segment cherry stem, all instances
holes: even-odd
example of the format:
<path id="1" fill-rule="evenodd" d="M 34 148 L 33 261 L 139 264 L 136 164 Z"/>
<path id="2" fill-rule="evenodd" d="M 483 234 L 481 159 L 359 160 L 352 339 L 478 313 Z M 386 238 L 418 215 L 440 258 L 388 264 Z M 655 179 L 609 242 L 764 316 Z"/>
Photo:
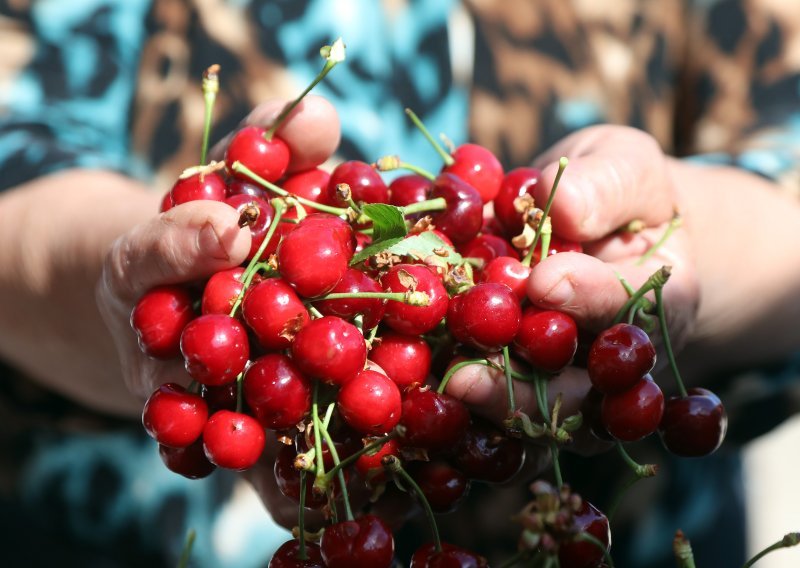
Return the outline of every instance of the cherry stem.
<path id="1" fill-rule="evenodd" d="M 510 360 L 509 349 L 507 345 L 502 348 L 504 364 L 504 371 L 506 382 L 508 404 L 509 414 L 515 413 L 516 408 L 513 380 L 512 380 Z"/>
<path id="2" fill-rule="evenodd" d="M 423 135 L 442 159 L 446 166 L 452 166 L 455 162 L 454 158 L 449 153 L 445 151 L 439 143 L 431 134 L 419 117 L 410 108 L 406 108 L 405 112 L 415 126 Z"/>
<path id="3" fill-rule="evenodd" d="M 536 246 L 542 232 L 551 207 L 561 178 L 565 169 L 568 164 L 568 159 L 562 156 L 559 161 L 558 171 L 548 197 L 545 207 L 543 211 L 542 220 L 538 225 L 532 242 L 528 251 L 522 262 L 523 266 L 530 266 Z"/>
<path id="4" fill-rule="evenodd" d="M 442 379 L 436 391 L 440 394 L 444 393 L 448 382 L 455 372 L 466 366 L 474 364 L 490 367 L 502 371 L 506 369 L 485 358 L 478 358 L 474 359 L 469 359 L 458 363 L 449 368 Z M 522 374 L 510 369 L 511 377 L 519 379 L 524 377 Z"/>
<path id="5" fill-rule="evenodd" d="M 551 420 L 548 409 L 546 380 L 538 372 L 534 372 L 534 383 L 537 406 L 544 422 L 550 430 L 554 432 L 557 425 Z M 555 439 L 551 437 L 549 441 L 549 449 L 550 447 L 554 475 L 557 487 L 560 491 L 563 485 L 563 479 L 560 466 L 558 445 Z"/>
<path id="6" fill-rule="evenodd" d="M 326 478 L 325 482 L 329 483 L 333 475 L 335 475 L 342 469 L 356 462 L 361 456 L 370 452 L 375 449 L 379 449 L 388 441 L 394 437 L 394 433 L 390 433 L 373 441 L 345 459 L 335 465 L 330 471 L 326 472 Z"/>
<path id="7" fill-rule="evenodd" d="M 346 520 L 350 521 L 354 520 L 343 470 L 339 468 L 336 474 L 341 488 L 343 503 L 344 504 Z M 335 467 L 340 463 L 339 457 L 334 442 L 326 428 L 322 428 L 322 433 L 329 450 L 333 459 Z M 333 404 L 328 407 L 333 409 Z"/>
<path id="8" fill-rule="evenodd" d="M 189 529 L 177 566 L 179 568 L 188 568 L 192 550 L 196 537 L 196 531 L 193 529 Z"/>
<path id="9" fill-rule="evenodd" d="M 635 475 L 640 478 L 655 476 L 656 468 L 653 464 L 647 464 L 643 465 L 636 462 L 628 453 L 621 442 L 617 441 L 616 446 L 617 450 L 625 463 L 629 466 Z"/>
<path id="10" fill-rule="evenodd" d="M 241 414 L 243 406 L 243 383 L 244 371 L 236 376 L 236 412 Z"/>
<path id="11" fill-rule="evenodd" d="M 576 536 L 576 540 L 579 540 L 591 543 L 597 547 L 602 551 L 604 558 L 608 568 L 614 568 L 614 564 L 609 552 L 606 546 L 596 537 L 592 534 L 587 532 L 581 532 Z"/>
<path id="12" fill-rule="evenodd" d="M 308 560 L 305 538 L 305 521 L 304 517 L 305 509 L 305 482 L 306 470 L 301 468 L 300 473 L 300 487 L 298 519 L 298 535 L 299 547 L 298 560 Z"/>
<path id="13" fill-rule="evenodd" d="M 332 46 L 325 46 L 321 51 L 326 60 L 322 69 L 315 78 L 295 100 L 287 104 L 265 133 L 264 138 L 269 141 L 288 116 L 309 92 L 340 62 L 344 60 L 344 45 L 340 37 Z"/>
<path id="14" fill-rule="evenodd" d="M 307 304 L 307 307 L 313 319 L 318 319 L 324 317 L 324 313 L 323 315 L 317 308 L 310 304 Z"/>
<path id="15" fill-rule="evenodd" d="M 695 568 L 693 553 L 690 542 L 685 536 L 681 530 L 677 530 L 673 542 L 673 552 L 676 562 L 678 568 Z"/>
<path id="16" fill-rule="evenodd" d="M 436 176 L 432 173 L 419 166 L 403 161 L 396 155 L 389 155 L 379 158 L 372 166 L 380 172 L 394 171 L 399 169 L 410 171 L 431 181 L 435 180 Z"/>
<path id="17" fill-rule="evenodd" d="M 441 541 L 435 517 L 430 505 L 420 487 L 408 473 L 403 468 L 398 458 L 393 455 L 386 455 L 382 460 L 382 465 L 390 472 L 395 475 L 400 477 L 404 482 L 413 489 L 422 504 L 429 522 L 433 536 L 435 551 L 439 554 L 442 550 Z"/>
<path id="18" fill-rule="evenodd" d="M 662 291 L 662 287 L 657 287 L 654 292 L 655 294 L 657 311 L 660 329 L 664 346 L 669 362 L 671 370 L 676 382 L 679 391 L 682 397 L 687 397 L 688 393 L 679 371 L 672 347 L 665 315 L 664 305 Z"/>
<path id="19" fill-rule="evenodd" d="M 294 195 L 282 188 L 264 179 L 256 174 L 239 161 L 235 161 L 231 166 L 231 170 L 244 175 L 253 181 L 278 195 L 285 197 L 291 197 L 301 204 L 316 210 L 332 214 L 338 216 L 346 215 L 348 209 L 330 206 L 312 201 L 303 197 Z"/>
<path id="20" fill-rule="evenodd" d="M 621 503 L 624 496 L 631 487 L 642 478 L 638 475 L 634 474 L 618 489 L 607 511 L 607 518 L 612 521 Z"/>
<path id="21" fill-rule="evenodd" d="M 203 74 L 202 79 L 202 89 L 204 100 L 204 125 L 202 139 L 200 164 L 205 166 L 207 158 L 211 126 L 213 111 L 217 94 L 219 90 L 219 79 L 218 74 L 220 69 L 220 65 L 214 64 L 207 68 Z"/>
<path id="22" fill-rule="evenodd" d="M 675 212 L 665 231 L 661 237 L 637 260 L 636 265 L 642 265 L 654 255 L 658 250 L 668 239 L 676 229 L 682 225 L 682 220 L 679 214 Z"/>
<path id="23" fill-rule="evenodd" d="M 319 408 L 318 404 L 319 390 L 319 381 L 314 382 L 312 405 L 312 419 L 314 439 L 316 467 L 315 470 L 315 478 L 321 478 L 325 473 L 322 445 L 322 437 L 320 434 L 322 427 L 319 417 Z"/>
<path id="24" fill-rule="evenodd" d="M 797 545 L 800 541 L 800 532 L 793 532 L 787 534 L 779 541 L 769 546 L 758 553 L 745 563 L 742 568 L 749 568 L 755 564 L 759 559 L 774 551 L 783 548 L 789 548 Z"/>
<path id="25" fill-rule="evenodd" d="M 438 211 L 445 210 L 447 207 L 446 199 L 441 197 L 431 199 L 410 204 L 401 208 L 404 216 L 417 213 L 432 211 Z"/>
<path id="26" fill-rule="evenodd" d="M 544 217 L 543 222 L 542 220 L 543 226 L 541 240 L 541 245 L 540 262 L 544 261 L 547 258 L 552 234 L 552 225 L 551 221 L 549 217 Z"/>
<path id="27" fill-rule="evenodd" d="M 343 299 L 374 299 L 391 300 L 408 304 L 414 306 L 428 306 L 430 303 L 430 298 L 427 293 L 423 292 L 348 292 L 346 293 L 331 293 L 321 297 L 310 300 L 312 302 Z"/>
<path id="28" fill-rule="evenodd" d="M 667 266 L 663 266 L 651 275 L 639 289 L 635 291 L 617 312 L 612 322 L 613 325 L 621 322 L 628 312 L 636 307 L 640 300 L 642 300 L 645 294 L 657 288 L 663 287 L 671 275 L 671 267 Z"/>

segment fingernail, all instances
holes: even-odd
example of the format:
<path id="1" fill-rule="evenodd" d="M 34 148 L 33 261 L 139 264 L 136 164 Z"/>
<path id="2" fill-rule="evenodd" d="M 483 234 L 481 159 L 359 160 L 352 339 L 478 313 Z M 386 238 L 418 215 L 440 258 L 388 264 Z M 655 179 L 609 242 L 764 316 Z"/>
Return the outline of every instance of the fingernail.
<path id="1" fill-rule="evenodd" d="M 575 290 L 567 275 L 565 275 L 541 298 L 541 302 L 553 307 L 562 307 L 570 303 L 573 299 L 575 295 Z"/>
<path id="2" fill-rule="evenodd" d="M 209 256 L 214 259 L 226 261 L 230 259 L 228 252 L 217 232 L 215 226 L 210 222 L 206 222 L 198 233 L 197 242 L 198 249 L 202 255 Z"/>

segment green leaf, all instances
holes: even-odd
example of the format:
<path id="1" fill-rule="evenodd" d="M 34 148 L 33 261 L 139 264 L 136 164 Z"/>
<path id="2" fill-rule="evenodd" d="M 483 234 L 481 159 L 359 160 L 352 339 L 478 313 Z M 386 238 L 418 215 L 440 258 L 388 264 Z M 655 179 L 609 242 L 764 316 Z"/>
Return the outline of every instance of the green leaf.
<path id="1" fill-rule="evenodd" d="M 365 216 L 371 219 L 373 225 L 372 242 L 376 244 L 389 239 L 400 237 L 404 237 L 407 233 L 407 229 L 402 210 L 398 207 L 386 204 L 378 203 L 363 204 L 362 210 Z"/>
<path id="2" fill-rule="evenodd" d="M 393 245 L 404 240 L 404 237 L 397 237 L 372 244 L 362 250 L 358 253 L 354 255 L 349 264 L 353 266 L 387 249 Z"/>
<path id="3" fill-rule="evenodd" d="M 464 264 L 463 258 L 450 246 L 444 242 L 441 238 L 431 231 L 425 231 L 410 237 L 398 237 L 389 239 L 370 245 L 354 256 L 350 264 L 355 265 L 372 256 L 385 251 L 401 257 L 411 257 L 418 260 L 423 260 L 431 256 L 441 260 L 442 264 L 446 263 L 454 265 Z"/>

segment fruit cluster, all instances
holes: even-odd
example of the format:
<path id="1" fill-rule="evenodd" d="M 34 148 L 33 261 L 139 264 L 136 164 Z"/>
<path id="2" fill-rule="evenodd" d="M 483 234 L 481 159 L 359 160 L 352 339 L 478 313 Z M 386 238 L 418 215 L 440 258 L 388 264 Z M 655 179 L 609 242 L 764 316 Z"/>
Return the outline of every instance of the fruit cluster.
<path id="1" fill-rule="evenodd" d="M 350 506 L 354 488 L 367 486 L 379 500 L 382 486 L 390 481 L 415 494 L 432 521 L 434 538 L 415 552 L 411 567 L 486 566 L 484 557 L 439 539 L 434 514 L 453 510 L 464 500 L 471 482 L 506 483 L 520 471 L 525 457 L 524 436 L 544 437 L 554 446 L 569 440 L 582 416 L 558 417 L 558 404 L 547 406 L 546 381 L 572 363 L 578 346 L 578 325 L 568 314 L 526 305 L 526 284 L 533 265 L 550 255 L 583 249 L 552 234 L 548 212 L 553 196 L 542 210 L 532 202 L 540 171 L 524 167 L 505 172 L 496 157 L 481 145 L 465 144 L 443 154 L 444 166 L 435 176 L 391 156 L 371 164 L 348 160 L 329 172 L 318 168 L 287 175 L 291 151 L 275 132 L 292 105 L 268 128 L 244 127 L 233 135 L 223 162 L 206 164 L 205 147 L 200 166 L 187 169 L 162 200 L 162 211 L 199 199 L 222 201 L 239 211 L 240 226 L 249 228 L 253 243 L 246 264 L 210 276 L 204 283 L 155 287 L 139 299 L 130 319 L 144 354 L 161 359 L 182 358 L 193 383 L 187 388 L 173 383 L 162 385 L 148 398 L 141 417 L 146 430 L 157 442 L 167 468 L 189 478 L 205 477 L 218 467 L 244 471 L 260 460 L 268 435 L 284 442 L 273 464 L 279 490 L 299 504 L 298 536 L 278 549 L 269 566 L 389 567 L 395 555 L 391 529 L 379 516 Z M 707 455 L 723 441 L 726 418 L 719 400 L 706 390 L 686 393 L 667 402 L 649 374 L 655 363 L 655 350 L 645 330 L 630 323 L 616 324 L 595 338 L 588 355 L 588 372 L 600 404 L 599 420 L 591 425 L 598 435 L 626 443 L 660 430 L 666 448 L 680 455 Z M 558 558 L 563 568 L 601 566 L 608 560 L 610 537 L 607 517 L 560 482 L 557 487 L 534 483 L 532 501 L 521 513 L 520 559 Z M 508 418 L 502 425 L 485 422 L 445 391 L 448 379 L 459 369 L 476 363 L 502 371 L 507 380 Z M 540 414 L 535 420 L 515 407 L 514 380 L 535 382 Z M 321 535 L 306 534 L 303 517 L 306 509 L 323 509 L 330 522 Z M 325 75 L 343 56 L 339 42 L 326 51 Z M 636 313 L 648 301 L 637 291 L 620 316 Z M 415 171 L 386 183 L 380 172 L 399 168 Z M 216 92 L 214 68 L 203 81 L 207 94 Z M 493 203 L 494 216 L 485 218 L 485 204 Z"/>

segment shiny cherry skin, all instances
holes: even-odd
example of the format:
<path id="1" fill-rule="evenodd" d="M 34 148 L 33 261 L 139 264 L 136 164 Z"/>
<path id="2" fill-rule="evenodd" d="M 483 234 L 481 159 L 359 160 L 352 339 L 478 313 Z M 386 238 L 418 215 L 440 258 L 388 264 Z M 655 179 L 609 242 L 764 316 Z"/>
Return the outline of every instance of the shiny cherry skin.
<path id="1" fill-rule="evenodd" d="M 502 165 L 495 155 L 485 147 L 476 144 L 468 143 L 458 147 L 452 155 L 454 163 L 444 167 L 441 171 L 455 175 L 469 184 L 478 191 L 483 203 L 487 203 L 495 199 L 499 192 L 504 176 Z"/>
<path id="2" fill-rule="evenodd" d="M 431 183 L 427 178 L 417 174 L 407 174 L 395 178 L 389 185 L 390 198 L 389 203 L 396 206 L 403 206 L 418 202 L 424 201 L 428 198 L 428 194 Z"/>
<path id="3" fill-rule="evenodd" d="M 208 407 L 205 401 L 198 395 L 188 392 L 180 385 L 173 383 L 167 383 L 162 385 L 152 393 L 145 404 L 142 414 L 142 421 L 145 431 L 158 442 L 163 445 L 173 447 L 187 447 L 196 441 L 202 433 L 208 417 Z"/>
<path id="4" fill-rule="evenodd" d="M 659 425 L 659 432 L 663 446 L 673 454 L 682 457 L 700 457 L 712 454 L 723 442 L 727 429 L 727 415 L 723 405 L 718 396 L 709 390 L 701 388 L 693 388 L 688 390 L 686 397 L 677 396 L 669 398 L 665 404 L 664 414 Z"/>
<path id="5" fill-rule="evenodd" d="M 209 415 L 219 410 L 235 410 L 237 406 L 238 390 L 238 385 L 235 380 L 234 382 L 219 386 L 210 386 L 204 385 L 202 388 L 202 396 L 208 405 Z"/>
<path id="6" fill-rule="evenodd" d="M 649 375 L 645 375 L 634 385 L 626 390 L 605 395 L 601 404 L 601 420 L 609 434 L 618 440 L 625 442 L 633 442 L 641 439 L 655 432 L 660 424 L 664 410 L 664 399 L 662 391 Z"/>
<path id="7" fill-rule="evenodd" d="M 244 369 L 249 357 L 249 342 L 244 325 L 238 320 L 227 315 L 217 314 L 207 314 L 192 320 L 186 327 L 181 336 L 181 351 L 184 357 L 186 370 L 193 379 L 205 385 L 217 386 L 232 382 Z"/>
<path id="8" fill-rule="evenodd" d="M 345 183 L 349 185 L 352 199 L 357 203 L 389 203 L 389 190 L 379 173 L 368 163 L 356 160 L 351 160 L 338 165 L 331 174 L 327 190 L 327 198 L 330 203 L 339 207 L 347 207 L 348 203 L 340 198 L 337 188 L 339 184 Z"/>
<path id="9" fill-rule="evenodd" d="M 264 449 L 266 439 L 264 429 L 255 418 L 246 414 L 221 409 L 210 417 L 205 427 L 203 434 L 204 449 L 208 460 L 220 467 L 240 471 L 248 469 L 256 463 Z"/>
<path id="10" fill-rule="evenodd" d="M 268 565 L 268 568 L 327 568 L 323 560 L 319 546 L 313 542 L 306 541 L 305 551 L 306 559 L 300 559 L 300 543 L 298 539 L 292 539 L 281 545 L 274 553 Z"/>
<path id="11" fill-rule="evenodd" d="M 365 453 L 358 457 L 355 463 L 355 468 L 361 478 L 365 480 L 368 485 L 373 485 L 386 482 L 388 478 L 385 469 L 382 464 L 382 458 L 389 455 L 400 456 L 400 447 L 395 439 L 391 438 L 373 453 Z M 365 441 L 365 444 L 369 442 Z"/>
<path id="12" fill-rule="evenodd" d="M 543 310 L 531 306 L 524 310 L 517 335 L 514 340 L 514 349 L 516 353 L 537 368 L 550 373 L 556 373 L 560 371 L 570 363 L 575 355 L 578 343 L 578 331 L 576 322 L 571 316 L 554 310 Z"/>
<path id="13" fill-rule="evenodd" d="M 255 334 L 261 346 L 269 350 L 279 350 L 288 348 L 295 334 L 311 320 L 306 307 L 289 284 L 280 278 L 270 278 L 250 287 L 245 294 L 242 305 L 242 316 L 247 325 Z"/>
<path id="14" fill-rule="evenodd" d="M 457 341 L 484 352 L 496 352 L 512 342 L 519 330 L 522 312 L 519 301 L 510 288 L 503 284 L 489 283 L 480 283 L 455 296 L 450 300 L 446 319 L 448 328 Z"/>
<path id="15" fill-rule="evenodd" d="M 168 195 L 162 203 L 161 210 L 163 212 L 173 207 L 190 201 L 203 200 L 223 201 L 226 196 L 226 183 L 222 176 L 215 172 L 197 173 L 178 179 L 171 189 Z"/>
<path id="16" fill-rule="evenodd" d="M 399 387 L 385 375 L 373 370 L 362 370 L 349 380 L 340 388 L 337 398 L 337 407 L 345 422 L 358 432 L 368 436 L 375 436 L 384 434 L 392 430 L 399 422 L 401 411 L 401 395 Z"/>
<path id="17" fill-rule="evenodd" d="M 180 338 L 184 328 L 195 316 L 193 309 L 193 300 L 189 292 L 185 287 L 178 285 L 167 285 L 155 287 L 146 292 L 137 302 L 131 314 L 130 323 L 137 337 L 140 349 L 149 356 L 160 359 L 168 359 L 180 356 Z"/>
<path id="18" fill-rule="evenodd" d="M 352 256 L 355 249 L 356 243 L 355 233 L 349 223 L 343 219 L 334 215 L 322 212 L 316 212 L 308 215 L 297 225 L 321 227 L 330 230 L 335 239 L 342 245 L 348 255 Z"/>
<path id="19" fill-rule="evenodd" d="M 465 474 L 445 461 L 441 460 L 410 462 L 408 472 L 418 485 L 433 511 L 437 513 L 449 513 L 455 511 L 468 494 L 471 483 Z"/>
<path id="20" fill-rule="evenodd" d="M 251 246 L 246 259 L 249 260 L 253 258 L 265 239 L 270 226 L 274 217 L 274 210 L 270 203 L 262 199 L 251 196 L 239 194 L 226 198 L 225 203 L 237 210 L 241 214 L 247 210 L 255 212 L 256 218 L 249 227 L 251 235 Z M 261 258 L 265 259 L 276 250 L 278 243 L 278 239 L 273 236 L 262 254 Z"/>
<path id="21" fill-rule="evenodd" d="M 229 314 L 235 302 L 244 287 L 241 279 L 244 272 L 244 267 L 235 267 L 218 272 L 211 276 L 206 283 L 204 289 L 201 304 L 201 310 L 203 314 Z"/>
<path id="22" fill-rule="evenodd" d="M 245 195 L 258 198 L 264 200 L 268 200 L 269 198 L 266 191 L 260 186 L 252 182 L 234 178 L 228 181 L 226 191 L 226 197 L 231 197 L 235 195 Z"/>
<path id="23" fill-rule="evenodd" d="M 319 168 L 315 168 L 295 173 L 289 176 L 282 182 L 281 187 L 292 195 L 304 198 L 317 203 L 330 204 L 327 199 L 327 189 L 330 178 L 330 173 Z M 308 206 L 301 206 L 309 213 L 314 212 Z"/>
<path id="24" fill-rule="evenodd" d="M 440 450 L 452 447 L 460 441 L 469 426 L 469 412 L 462 402 L 452 396 L 425 387 L 408 390 L 403 401 L 398 440 L 401 445 L 430 450 Z"/>
<path id="25" fill-rule="evenodd" d="M 159 445 L 159 454 L 162 461 L 169 470 L 189 479 L 199 479 L 207 477 L 216 470 L 216 466 L 208 460 L 205 454 L 202 438 L 199 438 L 192 444 L 186 447 L 180 448 L 175 448 L 162 445 Z"/>
<path id="26" fill-rule="evenodd" d="M 330 384 L 342 385 L 356 376 L 365 366 L 367 354 L 366 342 L 358 328 L 336 316 L 325 316 L 308 322 L 297 334 L 291 345 L 291 356 L 298 369 L 309 378 L 320 380 Z"/>
<path id="27" fill-rule="evenodd" d="M 639 379 L 651 371 L 656 364 L 656 350 L 646 332 L 638 326 L 625 323 L 619 323 L 601 332 L 593 342 L 589 351 L 587 368 L 593 387 L 602 393 L 611 393 L 625 390 L 637 383 Z"/>
<path id="28" fill-rule="evenodd" d="M 484 267 L 493 260 L 499 257 L 504 257 L 519 258 L 519 254 L 515 248 L 503 238 L 495 235 L 481 233 L 473 239 L 459 247 L 460 254 L 465 257 L 481 259 L 484 263 Z M 477 270 L 478 274 L 483 270 Z"/>
<path id="29" fill-rule="evenodd" d="M 488 262 L 481 271 L 478 278 L 480 282 L 491 282 L 503 284 L 509 287 L 520 302 L 526 298 L 527 294 L 527 285 L 531 272 L 531 268 L 524 265 L 517 257 L 501 256 Z"/>
<path id="30" fill-rule="evenodd" d="M 278 430 L 290 428 L 298 424 L 311 409 L 311 398 L 312 384 L 300 372 L 288 356 L 276 352 L 260 357 L 251 363 L 244 375 L 242 387 L 244 398 L 255 417 L 264 428 Z"/>
<path id="31" fill-rule="evenodd" d="M 437 229 L 447 235 L 450 240 L 457 245 L 463 244 L 468 242 L 477 236 L 483 224 L 483 203 L 479 194 L 473 187 L 452 174 L 442 173 L 434 180 L 430 192 L 430 198 L 443 197 L 446 202 L 446 209 L 430 213 Z"/>
<path id="32" fill-rule="evenodd" d="M 363 330 L 370 330 L 380 323 L 385 311 L 385 300 L 370 298 L 346 298 L 320 301 L 313 304 L 323 314 L 337 316 L 352 322 L 359 313 L 363 316 Z M 374 293 L 384 291 L 379 283 L 364 272 L 353 268 L 348 268 L 338 284 L 329 293 L 352 293 L 369 292 Z"/>
<path id="33" fill-rule="evenodd" d="M 430 372 L 432 356 L 431 349 L 422 337 L 406 335 L 390 332 L 386 332 L 380 336 L 380 341 L 374 343 L 369 353 L 369 358 L 383 369 L 387 376 L 398 385 L 402 390 L 417 384 L 423 384 L 427 378 Z"/>
<path id="34" fill-rule="evenodd" d="M 463 548 L 442 541 L 441 546 L 442 550 L 437 552 L 434 543 L 427 543 L 420 547 L 413 555 L 410 564 L 410 568 L 489 568 L 488 561 L 482 556 Z"/>
<path id="35" fill-rule="evenodd" d="M 406 292 L 412 287 L 419 292 L 425 292 L 430 300 L 428 306 L 413 306 L 400 302 L 392 300 L 387 301 L 385 313 L 383 320 L 393 330 L 406 335 L 421 335 L 430 331 L 435 328 L 446 314 L 449 300 L 446 290 L 441 280 L 435 272 L 425 265 L 411 264 L 399 264 L 392 267 L 381 279 L 382 288 L 388 292 Z"/>
<path id="36" fill-rule="evenodd" d="M 340 522 L 326 527 L 321 540 L 320 545 L 322 556 L 328 568 L 391 568 L 394 554 L 394 540 L 391 530 L 385 522 L 375 515 L 368 514 L 353 520 Z"/>
<path id="37" fill-rule="evenodd" d="M 596 568 L 604 557 L 603 551 L 595 543 L 574 539 L 560 543 L 558 555 L 559 565 L 564 568 Z M 573 516 L 574 528 L 577 534 L 586 533 L 591 535 L 604 545 L 606 551 L 610 548 L 611 537 L 608 520 L 606 516 L 589 502 L 584 500 L 580 508 Z"/>
<path id="38" fill-rule="evenodd" d="M 522 214 L 517 212 L 514 206 L 514 200 L 526 194 L 533 195 L 541 175 L 540 169 L 529 167 L 519 167 L 511 170 L 504 175 L 498 193 L 493 202 L 495 217 L 507 238 L 511 238 L 522 233 L 523 227 Z"/>
<path id="39" fill-rule="evenodd" d="M 453 464 L 468 477 L 475 480 L 492 483 L 503 483 L 512 479 L 522 468 L 525 458 L 525 450 L 522 441 L 518 438 L 510 437 L 487 421 L 473 417 L 472 422 L 455 450 L 453 458 Z"/>
<path id="40" fill-rule="evenodd" d="M 346 273 L 351 256 L 334 236 L 332 231 L 324 227 L 301 223 L 282 239 L 277 249 L 278 269 L 284 280 L 293 286 L 301 297 L 310 298 L 319 297 L 332 291 Z"/>
<path id="41" fill-rule="evenodd" d="M 254 126 L 246 126 L 235 133 L 230 142 L 225 155 L 225 162 L 230 169 L 236 161 L 240 162 L 260 177 L 270 182 L 275 182 L 283 176 L 287 169 L 290 159 L 290 150 L 284 141 L 275 135 L 269 140 L 265 139 L 266 129 Z M 232 177 L 250 181 L 247 176 L 231 170 L 229 172 Z"/>

